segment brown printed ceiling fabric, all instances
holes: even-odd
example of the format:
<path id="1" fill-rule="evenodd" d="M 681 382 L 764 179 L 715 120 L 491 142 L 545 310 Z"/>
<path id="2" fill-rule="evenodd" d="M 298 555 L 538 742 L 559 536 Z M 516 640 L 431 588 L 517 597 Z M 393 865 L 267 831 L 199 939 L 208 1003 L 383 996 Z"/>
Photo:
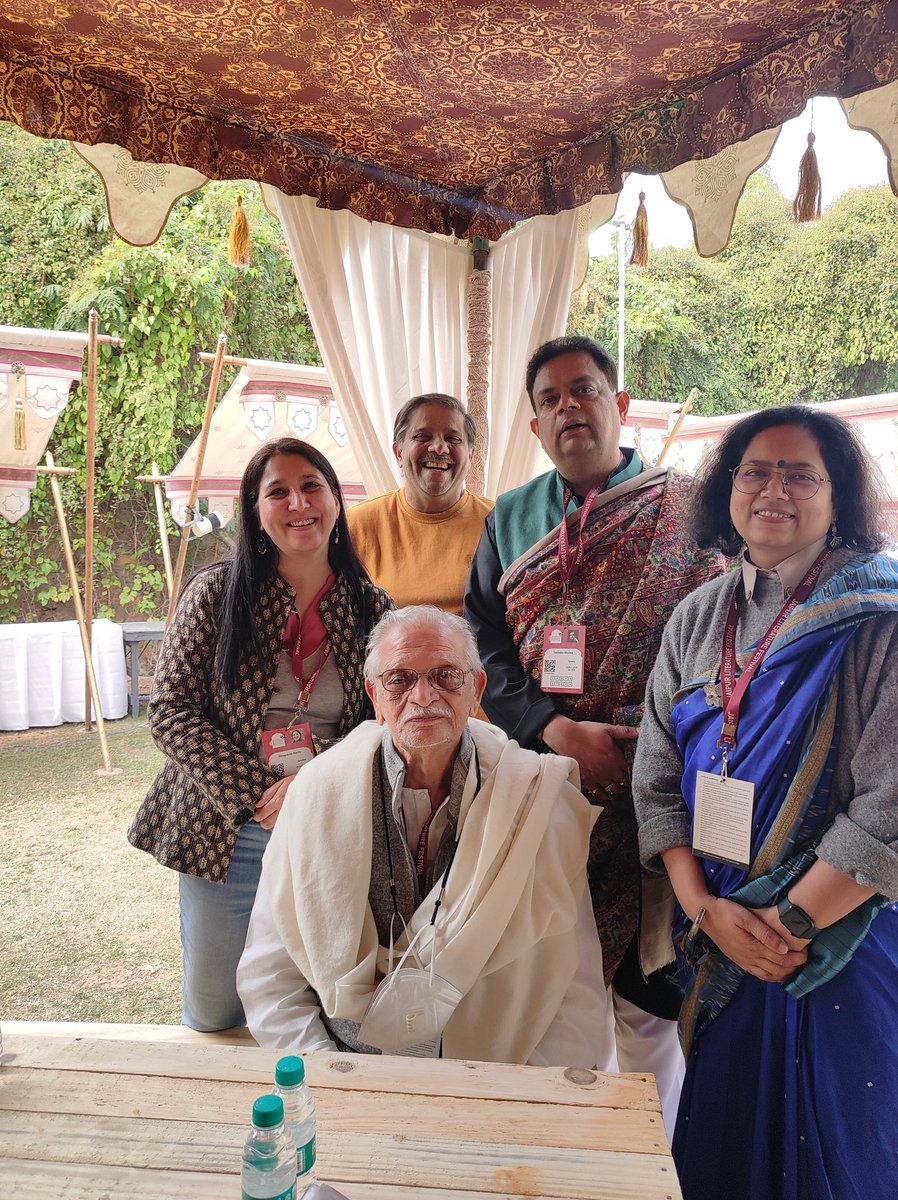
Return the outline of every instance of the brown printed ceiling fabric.
<path id="1" fill-rule="evenodd" d="M 467 3 L 462 0 L 323 0 L 9 0 L 0 19 L 0 116 L 40 136 L 124 146 L 136 160 L 186 165 L 211 178 L 261 179 L 290 194 L 311 194 L 326 208 L 348 208 L 366 218 L 447 233 L 494 237 L 525 216 L 561 211 L 621 189 L 623 171 L 658 173 L 691 159 L 706 157 L 794 116 L 811 94 L 850 96 L 898 80 L 898 0 L 843 4 L 830 0 L 650 0 L 644 3 Z"/>

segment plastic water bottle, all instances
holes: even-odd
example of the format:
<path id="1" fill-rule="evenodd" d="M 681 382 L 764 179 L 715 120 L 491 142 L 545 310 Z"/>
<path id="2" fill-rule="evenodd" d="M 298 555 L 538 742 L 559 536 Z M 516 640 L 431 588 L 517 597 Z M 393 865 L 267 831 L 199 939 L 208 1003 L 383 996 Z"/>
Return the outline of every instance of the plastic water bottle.
<path id="1" fill-rule="evenodd" d="M 296 1148 L 297 1172 L 297 1197 L 302 1196 L 303 1189 L 316 1181 L 316 1128 L 315 1101 L 305 1080 L 304 1060 L 297 1056 L 286 1056 L 277 1061 L 275 1075 L 275 1094 L 282 1098 L 285 1112 L 285 1126 Z"/>
<path id="2" fill-rule="evenodd" d="M 296 1159 L 293 1145 L 284 1125 L 284 1108 L 282 1098 L 273 1094 L 260 1097 L 253 1104 L 252 1126 L 244 1147 L 241 1176 L 242 1200 L 294 1200 L 296 1193 Z"/>

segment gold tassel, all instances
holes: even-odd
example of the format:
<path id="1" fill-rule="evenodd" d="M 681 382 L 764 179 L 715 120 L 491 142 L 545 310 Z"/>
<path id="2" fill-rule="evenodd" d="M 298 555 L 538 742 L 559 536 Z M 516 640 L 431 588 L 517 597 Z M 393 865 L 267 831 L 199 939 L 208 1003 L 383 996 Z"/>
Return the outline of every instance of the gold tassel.
<path id="1" fill-rule="evenodd" d="M 633 229 L 633 248 L 630 260 L 630 265 L 646 266 L 649 260 L 648 247 L 648 231 L 647 214 L 645 204 L 645 192 L 639 192 L 639 203 Z"/>
<path id="2" fill-rule="evenodd" d="M 26 415 L 24 407 L 21 400 L 17 398 L 14 415 L 14 449 L 21 451 L 26 450 Z"/>
<path id="3" fill-rule="evenodd" d="M 815 136 L 812 132 L 807 135 L 808 146 L 800 161 L 798 190 L 793 205 L 793 217 L 796 222 L 805 222 L 819 218 L 821 214 L 821 202 L 822 188 L 816 153 L 814 149 Z"/>
<path id="4" fill-rule="evenodd" d="M 228 242 L 229 262 L 235 266 L 248 266 L 252 260 L 252 253 L 249 226 L 243 206 L 243 197 L 238 195 L 230 229 Z"/>

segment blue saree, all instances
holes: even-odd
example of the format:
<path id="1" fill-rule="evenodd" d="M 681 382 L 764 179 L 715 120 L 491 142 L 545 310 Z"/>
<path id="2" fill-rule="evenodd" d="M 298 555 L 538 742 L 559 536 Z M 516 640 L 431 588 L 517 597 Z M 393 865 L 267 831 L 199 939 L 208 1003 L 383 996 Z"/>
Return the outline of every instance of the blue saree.
<path id="1" fill-rule="evenodd" d="M 673 1146 L 685 1200 L 894 1200 L 898 1193 L 898 908 L 875 896 L 812 941 L 807 962 L 785 985 L 769 984 L 748 975 L 703 938 L 689 961 L 681 950 L 678 965 L 684 997 L 680 1031 L 688 1064 Z M 855 558 L 823 584 L 787 620 L 751 685 L 740 714 L 738 747 L 730 755 L 729 774 L 755 782 L 751 864 L 748 870 L 701 858 L 710 892 L 754 908 L 772 905 L 814 861 L 814 847 L 852 797 L 834 794 L 833 777 L 840 741 L 840 667 L 846 648 L 862 623 L 884 612 L 898 612 L 898 564 L 887 558 Z M 688 809 L 693 810 L 696 771 L 720 771 L 721 709 L 709 706 L 700 679 L 687 684 L 671 716 L 684 767 L 682 790 Z M 676 942 L 686 921 L 679 913 Z"/>

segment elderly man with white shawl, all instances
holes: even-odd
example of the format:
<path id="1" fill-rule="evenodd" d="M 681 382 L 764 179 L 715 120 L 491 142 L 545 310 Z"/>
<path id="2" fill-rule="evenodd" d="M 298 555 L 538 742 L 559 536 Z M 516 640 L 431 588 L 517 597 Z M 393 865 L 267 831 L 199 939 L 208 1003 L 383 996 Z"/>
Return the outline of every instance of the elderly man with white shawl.
<path id="1" fill-rule="evenodd" d="M 371 635 L 364 675 L 377 717 L 304 766 L 291 785 L 269 846 L 237 981 L 248 1024 L 259 1045 L 277 1049 L 400 1053 L 505 1062 L 590 1067 L 607 1059 L 607 1018 L 601 954 L 585 883 L 590 831 L 599 811 L 583 798 L 574 760 L 524 750 L 494 727 L 474 719 L 486 679 L 467 622 L 424 605 L 387 613 Z"/>

